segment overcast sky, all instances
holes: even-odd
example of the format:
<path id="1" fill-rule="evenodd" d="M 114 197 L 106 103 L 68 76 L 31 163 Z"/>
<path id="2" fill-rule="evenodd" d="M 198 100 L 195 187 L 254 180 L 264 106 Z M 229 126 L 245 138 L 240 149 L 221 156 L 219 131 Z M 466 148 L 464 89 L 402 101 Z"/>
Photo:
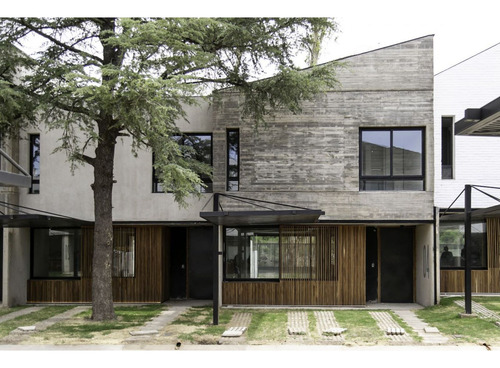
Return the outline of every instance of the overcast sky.
<path id="1" fill-rule="evenodd" d="M 76 16 L 200 16 L 320 16 L 334 17 L 337 21 L 341 32 L 337 36 L 337 40 L 326 43 L 320 62 L 329 61 L 424 36 L 434 34 L 434 50 L 435 74 L 500 42 L 500 4 L 499 0 L 410 0 L 304 0 L 298 1 L 286 0 L 133 0 L 87 0 L 80 2 L 64 0 L 27 0 L 20 3 L 12 2 L 2 5 L 3 16 L 48 16 L 53 15 Z"/>

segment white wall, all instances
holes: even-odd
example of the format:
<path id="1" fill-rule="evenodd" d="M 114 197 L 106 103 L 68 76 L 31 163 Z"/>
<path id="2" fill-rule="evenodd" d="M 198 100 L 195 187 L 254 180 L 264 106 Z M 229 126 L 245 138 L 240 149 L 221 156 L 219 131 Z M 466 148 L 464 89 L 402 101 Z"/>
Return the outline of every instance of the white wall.
<path id="1" fill-rule="evenodd" d="M 465 109 L 470 108 L 479 108 L 500 96 L 500 43 L 436 75 L 434 89 L 435 97 L 434 101 L 435 139 L 435 206 L 447 209 L 464 188 L 465 184 L 500 186 L 500 137 L 485 137 L 455 136 L 454 157 L 454 179 L 441 180 L 441 116 L 453 116 L 456 123 L 463 118 Z M 499 204 L 481 193 L 474 191 L 472 199 L 472 206 L 476 208 L 485 207 Z M 453 207 L 460 208 L 464 207 L 463 195 Z M 490 192 L 496 196 L 500 195 L 500 191 Z"/>
<path id="2" fill-rule="evenodd" d="M 415 235 L 416 243 L 416 258 L 415 262 L 416 272 L 416 302 L 424 306 L 429 306 L 434 304 L 434 282 L 435 278 L 434 269 L 434 252 L 433 247 L 434 239 L 434 228 L 432 224 L 426 224 L 417 226 Z"/>

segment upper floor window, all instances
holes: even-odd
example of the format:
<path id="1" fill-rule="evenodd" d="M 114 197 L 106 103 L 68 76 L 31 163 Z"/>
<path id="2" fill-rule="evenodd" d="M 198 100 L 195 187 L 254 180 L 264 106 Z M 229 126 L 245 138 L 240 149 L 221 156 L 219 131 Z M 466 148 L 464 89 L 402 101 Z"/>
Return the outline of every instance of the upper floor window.
<path id="1" fill-rule="evenodd" d="M 211 166 L 213 162 L 212 158 L 213 154 L 212 143 L 212 134 L 205 133 L 201 134 L 191 133 L 185 133 L 181 135 L 174 136 L 173 139 L 177 141 L 179 145 L 184 146 L 183 153 L 185 157 L 193 159 Z M 200 186 L 200 192 L 205 193 L 211 193 L 213 189 L 212 178 L 208 175 L 201 174 L 200 177 L 205 186 Z M 161 193 L 165 192 L 157 176 L 153 165 L 153 192 L 156 193 Z M 153 155 L 153 163 L 154 165 L 154 153 Z"/>
<path id="2" fill-rule="evenodd" d="M 387 129 L 361 129 L 360 134 L 360 190 L 364 191 L 383 190 L 424 190 L 424 130 L 420 128 L 389 128 Z"/>
<path id="3" fill-rule="evenodd" d="M 227 191 L 238 191 L 239 189 L 239 137 L 239 129 L 228 129 L 227 134 Z"/>
<path id="4" fill-rule="evenodd" d="M 441 148 L 441 157 L 442 179 L 453 179 L 453 160 L 454 140 L 453 117 L 449 117 L 443 116 L 441 119 L 442 125 Z"/>
<path id="5" fill-rule="evenodd" d="M 31 134 L 30 137 L 30 174 L 32 178 L 32 184 L 29 193 L 37 194 L 40 193 L 40 134 Z"/>

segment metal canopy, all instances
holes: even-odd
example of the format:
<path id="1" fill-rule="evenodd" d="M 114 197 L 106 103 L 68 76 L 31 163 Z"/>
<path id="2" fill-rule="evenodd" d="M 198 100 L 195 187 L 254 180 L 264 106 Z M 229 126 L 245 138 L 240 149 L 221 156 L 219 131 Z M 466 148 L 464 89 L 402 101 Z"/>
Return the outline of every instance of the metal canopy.
<path id="1" fill-rule="evenodd" d="M 16 228 L 31 227 L 78 227 L 91 224 L 90 222 L 85 221 L 76 219 L 54 216 L 50 215 L 30 214 L 19 214 L 15 215 L 0 215 L 0 224 L 4 227 Z"/>
<path id="2" fill-rule="evenodd" d="M 500 97 L 479 108 L 471 108 L 465 110 L 465 118 L 455 123 L 455 134 L 458 135 L 485 136 L 500 136 Z"/>
<path id="3" fill-rule="evenodd" d="M 312 223 L 317 222 L 319 217 L 325 214 L 325 212 L 320 210 L 283 210 L 261 211 L 223 211 L 201 212 L 199 216 L 216 225 L 233 226 L 258 225 L 271 225 L 291 223 Z"/>
<path id="4" fill-rule="evenodd" d="M 0 186 L 9 186 L 24 187 L 28 188 L 31 187 L 31 177 L 29 173 L 25 170 L 14 160 L 4 151 L 0 148 L 0 156 L 5 158 L 8 162 L 21 172 L 21 174 L 18 174 L 2 170 L 0 170 Z"/>
<path id="5" fill-rule="evenodd" d="M 487 218 L 500 217 L 500 205 L 489 207 L 488 208 L 476 209 L 471 211 L 471 217 L 473 221 L 483 220 Z M 447 214 L 440 217 L 440 221 L 447 222 L 463 222 L 464 217 L 464 213 L 462 211 L 461 213 Z"/>

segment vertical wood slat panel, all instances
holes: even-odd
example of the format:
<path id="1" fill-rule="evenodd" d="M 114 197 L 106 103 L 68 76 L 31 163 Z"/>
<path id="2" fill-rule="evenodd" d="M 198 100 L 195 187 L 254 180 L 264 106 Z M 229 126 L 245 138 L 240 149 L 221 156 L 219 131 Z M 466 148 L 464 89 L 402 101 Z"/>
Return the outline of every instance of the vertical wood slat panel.
<path id="1" fill-rule="evenodd" d="M 115 302 L 162 302 L 165 296 L 164 291 L 164 284 L 167 280 L 163 268 L 163 261 L 166 257 L 164 243 L 164 231 L 163 227 L 139 226 L 134 226 L 136 233 L 135 277 L 113 277 L 113 298 Z M 60 302 L 85 303 L 91 302 L 91 284 L 93 228 L 82 228 L 81 276 L 80 280 L 28 280 L 28 303 L 44 302 L 56 303 Z"/>
<path id="2" fill-rule="evenodd" d="M 316 262 L 315 278 L 290 279 L 290 277 L 295 271 L 297 275 L 305 275 L 301 262 L 295 263 L 296 269 L 289 263 L 281 259 L 281 272 L 288 277 L 275 282 L 262 282 L 256 281 L 246 282 L 223 282 L 223 304 L 312 305 L 362 305 L 366 304 L 365 261 L 365 254 L 366 232 L 364 226 L 339 226 L 316 225 L 312 226 L 287 226 L 282 228 L 282 233 L 287 237 L 302 237 L 294 244 L 283 244 L 289 249 L 298 247 L 298 254 L 302 257 L 307 258 L 303 241 L 308 236 L 312 234 L 316 237 L 316 252 L 313 257 Z M 335 267 L 331 267 L 330 251 L 333 246 L 335 250 Z M 332 246 L 331 239 L 332 235 L 335 239 Z"/>
<path id="3" fill-rule="evenodd" d="M 486 220 L 487 234 L 487 258 L 488 270 L 472 270 L 471 275 L 471 286 L 472 292 L 483 293 L 500 293 L 500 218 L 489 218 Z M 440 270 L 441 292 L 464 292 L 464 270 Z"/>

